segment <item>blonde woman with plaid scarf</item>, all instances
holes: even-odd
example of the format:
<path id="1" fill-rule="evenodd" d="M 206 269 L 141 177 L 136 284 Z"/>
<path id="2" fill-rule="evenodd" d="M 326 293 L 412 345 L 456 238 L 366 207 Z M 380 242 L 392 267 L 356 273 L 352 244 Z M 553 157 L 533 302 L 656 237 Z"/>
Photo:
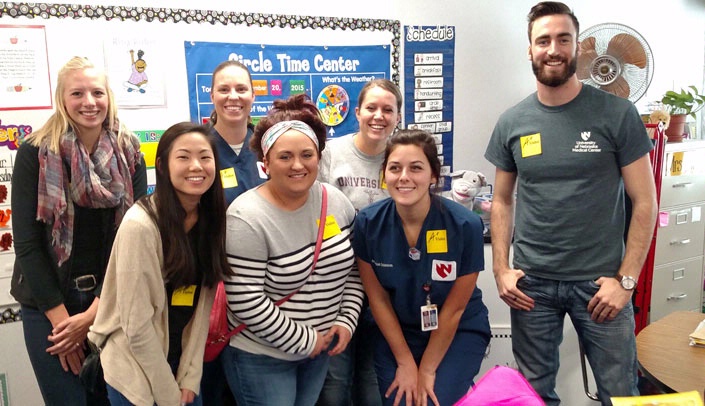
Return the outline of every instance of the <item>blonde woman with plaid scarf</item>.
<path id="1" fill-rule="evenodd" d="M 24 337 L 31 363 L 46 405 L 88 405 L 107 404 L 107 399 L 95 399 L 86 394 L 78 379 L 78 373 L 87 352 L 86 335 L 95 318 L 105 269 L 117 228 L 124 214 L 134 201 L 146 194 L 146 173 L 137 138 L 120 123 L 117 117 L 117 107 L 106 75 L 85 58 L 74 57 L 59 71 L 55 97 L 56 110 L 43 127 L 28 136 L 18 149 L 13 175 L 11 201 L 16 254 L 11 292 L 22 308 Z"/>

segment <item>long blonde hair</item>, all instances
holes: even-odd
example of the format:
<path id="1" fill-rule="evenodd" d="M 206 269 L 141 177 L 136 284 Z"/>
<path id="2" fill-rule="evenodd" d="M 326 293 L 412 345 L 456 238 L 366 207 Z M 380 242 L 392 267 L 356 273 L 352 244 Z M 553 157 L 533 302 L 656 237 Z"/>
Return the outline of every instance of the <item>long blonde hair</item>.
<path id="1" fill-rule="evenodd" d="M 68 132 L 70 128 L 76 128 L 76 124 L 68 115 L 63 97 L 68 74 L 75 71 L 96 68 L 91 61 L 83 57 L 73 57 L 62 67 L 58 74 L 57 84 L 54 97 L 56 107 L 54 112 L 41 128 L 27 136 L 26 141 L 35 146 L 47 144 L 50 151 L 58 154 L 61 137 Z M 103 128 L 117 133 L 118 145 L 123 146 L 128 142 L 133 135 L 117 118 L 117 107 L 114 94 L 109 85 L 107 75 L 104 71 L 100 71 L 104 78 L 106 91 L 109 103 L 106 118 L 103 124 Z"/>

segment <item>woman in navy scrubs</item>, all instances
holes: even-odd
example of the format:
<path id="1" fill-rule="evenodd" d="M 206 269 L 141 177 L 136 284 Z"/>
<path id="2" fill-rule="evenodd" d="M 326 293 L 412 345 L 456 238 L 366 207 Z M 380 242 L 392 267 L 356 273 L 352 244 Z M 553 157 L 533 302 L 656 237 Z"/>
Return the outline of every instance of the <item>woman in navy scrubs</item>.
<path id="1" fill-rule="evenodd" d="M 390 138 L 383 165 L 384 178 L 391 197 L 372 204 L 359 212 L 355 224 L 354 247 L 360 272 L 373 315 L 383 336 L 378 338 L 375 350 L 376 369 L 380 391 L 387 405 L 402 403 L 451 405 L 466 393 L 479 369 L 490 338 L 490 332 L 487 309 L 483 303 L 481 291 L 476 286 L 478 273 L 484 268 L 482 222 L 478 216 L 459 204 L 432 194 L 431 189 L 440 177 L 440 164 L 435 143 L 431 135 L 421 130 L 402 130 Z"/>

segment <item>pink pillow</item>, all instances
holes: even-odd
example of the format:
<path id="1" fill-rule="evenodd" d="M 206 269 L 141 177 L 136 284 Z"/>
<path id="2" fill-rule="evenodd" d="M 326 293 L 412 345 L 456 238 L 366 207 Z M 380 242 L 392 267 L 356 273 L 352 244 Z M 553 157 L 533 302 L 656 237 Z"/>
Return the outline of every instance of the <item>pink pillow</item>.
<path id="1" fill-rule="evenodd" d="M 463 398 L 462 398 L 453 406 L 545 406 L 545 404 L 539 395 L 535 391 L 521 373 L 514 369 L 504 366 L 496 366 L 487 372 Z"/>

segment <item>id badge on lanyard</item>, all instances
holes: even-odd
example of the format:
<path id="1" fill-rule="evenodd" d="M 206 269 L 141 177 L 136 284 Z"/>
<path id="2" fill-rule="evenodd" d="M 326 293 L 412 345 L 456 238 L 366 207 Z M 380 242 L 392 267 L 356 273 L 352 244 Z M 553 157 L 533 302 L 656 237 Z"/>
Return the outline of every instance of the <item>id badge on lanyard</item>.
<path id="1" fill-rule="evenodd" d="M 436 330 L 438 327 L 438 312 L 437 305 L 431 303 L 430 294 L 431 288 L 431 284 L 427 282 L 423 285 L 423 289 L 426 294 L 426 304 L 420 307 L 421 325 L 423 331 L 427 331 Z"/>

